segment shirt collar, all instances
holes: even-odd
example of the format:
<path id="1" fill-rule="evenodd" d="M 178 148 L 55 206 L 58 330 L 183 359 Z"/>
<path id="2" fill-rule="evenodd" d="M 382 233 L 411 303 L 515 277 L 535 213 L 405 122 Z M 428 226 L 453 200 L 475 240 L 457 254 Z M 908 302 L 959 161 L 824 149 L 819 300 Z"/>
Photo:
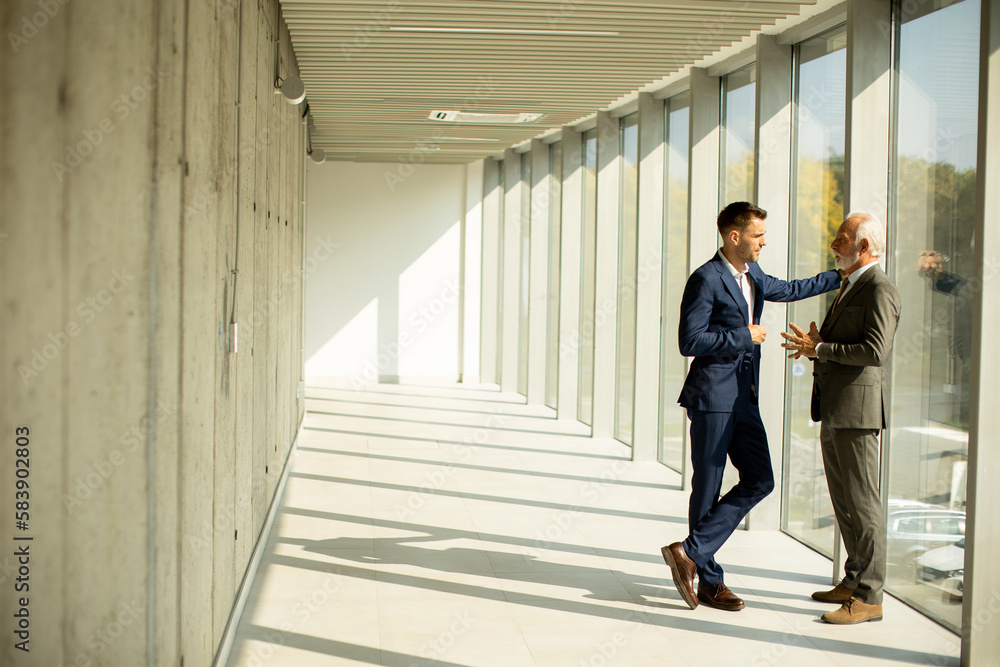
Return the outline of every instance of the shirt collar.
<path id="1" fill-rule="evenodd" d="M 722 260 L 734 278 L 739 279 L 741 275 L 746 275 L 749 271 L 749 264 L 745 271 L 741 272 L 727 259 L 723 253 L 721 247 L 717 254 Z"/>
<path id="2" fill-rule="evenodd" d="M 871 262 L 858 269 L 852 273 L 848 277 L 849 285 L 853 286 L 862 275 L 865 272 L 873 266 L 879 263 L 877 258 Z"/>

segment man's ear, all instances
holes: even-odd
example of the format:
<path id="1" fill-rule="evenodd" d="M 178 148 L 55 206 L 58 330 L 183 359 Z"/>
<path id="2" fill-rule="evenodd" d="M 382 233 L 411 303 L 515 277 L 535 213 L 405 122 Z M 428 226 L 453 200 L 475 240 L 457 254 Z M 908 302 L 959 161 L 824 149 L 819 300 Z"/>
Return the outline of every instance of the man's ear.
<path id="1" fill-rule="evenodd" d="M 729 231 L 727 235 L 730 240 L 734 245 L 738 245 L 740 241 L 741 236 L 740 232 L 738 228 L 734 228 Z"/>

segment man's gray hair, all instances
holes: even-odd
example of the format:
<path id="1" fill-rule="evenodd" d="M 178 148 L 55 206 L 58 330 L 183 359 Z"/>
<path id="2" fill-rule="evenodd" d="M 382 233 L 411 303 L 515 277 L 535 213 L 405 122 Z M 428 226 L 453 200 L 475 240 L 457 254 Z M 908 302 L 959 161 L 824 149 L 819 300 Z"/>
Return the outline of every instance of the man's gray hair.
<path id="1" fill-rule="evenodd" d="M 874 215 L 866 212 L 852 212 L 844 220 L 858 219 L 858 225 L 855 234 L 855 246 L 863 239 L 868 240 L 871 255 L 875 258 L 883 257 L 886 249 L 886 240 L 884 227 L 880 220 Z"/>

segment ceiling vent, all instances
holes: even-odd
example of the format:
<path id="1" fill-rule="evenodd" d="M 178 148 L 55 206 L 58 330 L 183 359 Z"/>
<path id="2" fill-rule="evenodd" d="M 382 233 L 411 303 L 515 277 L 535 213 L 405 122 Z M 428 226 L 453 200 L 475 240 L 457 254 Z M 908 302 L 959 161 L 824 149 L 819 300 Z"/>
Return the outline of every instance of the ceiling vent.
<path id="1" fill-rule="evenodd" d="M 494 114 L 438 110 L 434 110 L 429 115 L 428 119 L 443 122 L 490 124 L 521 124 L 534 122 L 540 119 L 543 114 L 535 113 L 505 114 Z"/>

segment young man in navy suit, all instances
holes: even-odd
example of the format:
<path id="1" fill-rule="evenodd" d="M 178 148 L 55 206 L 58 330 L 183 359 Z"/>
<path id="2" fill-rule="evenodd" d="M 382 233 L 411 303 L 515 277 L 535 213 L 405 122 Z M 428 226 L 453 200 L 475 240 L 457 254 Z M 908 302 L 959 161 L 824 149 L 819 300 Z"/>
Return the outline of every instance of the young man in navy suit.
<path id="1" fill-rule="evenodd" d="M 758 406 L 760 349 L 767 330 L 760 323 L 764 301 L 791 302 L 839 289 L 841 280 L 837 271 L 828 271 L 806 280 L 784 281 L 765 274 L 756 263 L 766 243 L 766 211 L 748 202 L 734 202 L 723 208 L 716 221 L 724 243 L 718 253 L 689 276 L 681 303 L 679 341 L 681 355 L 694 357 L 679 400 L 691 423 L 692 488 L 689 504 L 689 536 L 682 542 L 676 542 L 661 549 L 680 595 L 693 610 L 701 602 L 721 610 L 740 611 L 745 603 L 724 585 L 724 573 L 714 556 L 750 510 L 775 488 L 767 440 Z M 727 456 L 739 473 L 739 482 L 720 499 L 721 487 Z M 697 592 L 693 579 L 698 576 Z"/>

